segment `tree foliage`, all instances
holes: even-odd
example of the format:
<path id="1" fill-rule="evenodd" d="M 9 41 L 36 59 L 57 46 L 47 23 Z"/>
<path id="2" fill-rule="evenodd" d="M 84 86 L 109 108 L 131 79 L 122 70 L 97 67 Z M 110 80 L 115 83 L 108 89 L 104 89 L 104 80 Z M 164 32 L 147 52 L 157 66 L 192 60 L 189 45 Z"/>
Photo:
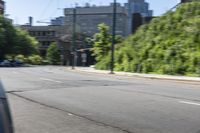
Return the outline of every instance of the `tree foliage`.
<path id="1" fill-rule="evenodd" d="M 200 2 L 191 2 L 180 5 L 174 12 L 169 12 L 162 16 L 154 19 L 148 24 L 141 26 L 135 34 L 129 37 L 124 41 L 117 46 L 116 51 L 115 69 L 121 71 L 135 72 L 148 73 L 173 74 L 180 75 L 199 75 L 200 71 L 200 9 Z"/>
<path id="2" fill-rule="evenodd" d="M 59 64 L 60 60 L 60 53 L 58 48 L 56 44 L 57 43 L 51 43 L 51 44 L 47 50 L 47 54 L 46 57 L 47 55 L 47 59 L 51 64 L 55 65 Z"/>
<path id="3" fill-rule="evenodd" d="M 103 23 L 98 25 L 99 33 L 96 33 L 94 36 L 93 43 L 94 41 L 93 50 L 92 48 L 93 54 L 94 55 L 97 62 L 101 60 L 106 56 L 107 56 L 111 46 L 111 35 L 109 33 L 109 27 L 105 24 Z"/>
<path id="4" fill-rule="evenodd" d="M 35 65 L 39 65 L 43 64 L 43 58 L 39 55 L 32 55 L 28 57 L 27 62 L 30 64 Z"/>
<path id="5" fill-rule="evenodd" d="M 38 42 L 33 38 L 29 36 L 27 32 L 14 27 L 13 27 L 11 23 L 7 21 L 7 19 L 2 16 L 0 16 L 0 59 L 6 58 L 4 57 L 7 55 L 15 55 L 20 54 L 27 55 L 36 54 L 37 52 L 38 46 Z"/>
<path id="6" fill-rule="evenodd" d="M 105 24 L 103 23 L 98 25 L 99 32 L 94 35 L 93 39 L 89 39 L 90 44 L 92 41 L 93 45 L 92 52 L 93 52 L 93 56 L 95 56 L 95 59 L 97 62 L 95 66 L 96 68 L 101 69 L 109 69 L 110 67 L 110 53 L 112 41 L 112 36 L 109 32 L 109 27 Z M 123 37 L 119 35 L 117 37 L 116 35 L 115 42 L 117 43 L 121 43 L 123 41 Z"/>

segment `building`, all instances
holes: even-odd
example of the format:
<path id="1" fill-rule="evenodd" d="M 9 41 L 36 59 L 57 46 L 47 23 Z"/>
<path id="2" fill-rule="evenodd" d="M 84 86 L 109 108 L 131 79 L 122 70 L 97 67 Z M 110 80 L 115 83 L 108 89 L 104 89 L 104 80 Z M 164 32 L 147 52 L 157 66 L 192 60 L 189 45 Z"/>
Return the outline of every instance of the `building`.
<path id="1" fill-rule="evenodd" d="M 105 6 L 94 6 L 96 5 L 91 6 L 87 3 L 85 7 L 76 7 L 76 13 L 77 25 L 79 25 L 81 29 L 80 28 L 81 33 L 91 36 L 98 32 L 97 24 L 103 23 L 107 24 L 110 28 L 110 33 L 112 29 L 113 19 L 113 3 L 109 4 L 111 5 Z M 153 11 L 149 9 L 149 4 L 143 0 L 129 0 L 127 4 L 126 2 L 122 7 L 122 5 L 118 3 L 117 6 L 117 11 L 116 30 L 116 34 L 118 35 L 127 36 L 132 33 L 133 23 L 133 14 L 135 13 L 139 13 L 144 17 L 150 17 L 153 15 Z M 65 11 L 65 24 L 72 25 L 73 19 L 73 8 L 66 8 Z"/>
<path id="2" fill-rule="evenodd" d="M 31 36 L 36 38 L 37 39 L 39 43 L 39 47 L 40 53 L 43 57 L 44 56 L 46 55 L 46 51 L 49 46 L 52 42 L 57 42 L 61 36 L 63 36 L 70 33 L 71 31 L 72 30 L 68 27 L 64 26 L 37 26 L 23 25 L 25 26 L 21 26 L 21 28 L 27 31 L 28 31 Z"/>
<path id="3" fill-rule="evenodd" d="M 145 0 L 129 0 L 128 3 L 125 3 L 125 8 L 127 9 L 129 14 L 138 13 L 139 13 L 144 17 L 154 16 L 153 15 L 153 11 L 151 10 L 149 10 L 149 3 L 145 2 Z"/>
<path id="4" fill-rule="evenodd" d="M 75 64 L 75 66 L 83 66 L 83 64 L 81 56 L 82 54 L 86 54 L 87 56 L 86 62 L 85 62 L 84 66 L 86 65 L 88 66 L 94 63 L 94 60 L 92 56 L 91 57 L 91 52 L 89 48 L 91 48 L 82 40 L 85 40 L 85 36 L 81 34 L 77 33 L 76 36 L 76 44 L 77 45 L 73 46 L 73 36 L 72 34 L 68 34 L 63 36 L 59 38 L 58 42 L 57 42 L 59 47 L 61 51 L 61 59 L 62 65 L 68 65 L 66 66 L 72 65 L 72 62 L 76 63 Z M 73 56 L 74 54 L 74 60 L 72 60 L 73 58 L 72 54 Z M 74 49 L 74 51 L 71 50 Z"/>
<path id="5" fill-rule="evenodd" d="M 148 23 L 154 18 L 156 18 L 151 16 L 144 17 L 139 13 L 134 13 L 132 16 L 133 20 L 132 18 L 132 31 L 130 32 L 135 33 L 138 28 L 142 25 L 146 23 Z"/>
<path id="6" fill-rule="evenodd" d="M 193 0 L 181 0 L 181 3 L 190 2 Z"/>
<path id="7" fill-rule="evenodd" d="M 104 23 L 108 25 L 110 27 L 110 31 L 112 30 L 112 26 L 113 8 L 113 4 L 108 5 L 110 6 L 93 6 L 77 7 L 76 10 L 76 22 L 77 24 L 80 28 L 80 32 L 89 36 L 91 36 L 98 32 L 98 28 L 97 27 L 100 23 Z M 117 4 L 117 10 L 116 33 L 120 35 L 125 36 L 127 35 L 127 22 L 128 16 L 127 12 L 124 7 L 119 4 Z M 65 11 L 65 23 L 68 25 L 72 25 L 73 19 L 73 8 L 66 8 Z"/>
<path id="8" fill-rule="evenodd" d="M 51 25 L 65 25 L 65 17 L 63 16 L 59 17 L 56 18 L 51 20 Z"/>
<path id="9" fill-rule="evenodd" d="M 1 0 L 0 1 L 0 15 L 4 14 L 5 6 L 5 2 Z"/>
<path id="10" fill-rule="evenodd" d="M 153 15 L 153 11 L 151 10 L 149 10 L 149 3 L 145 2 L 145 0 L 128 0 L 128 3 L 125 3 L 125 7 L 128 13 L 129 18 L 128 19 L 128 24 L 129 30 L 128 32 L 129 34 L 134 33 L 130 30 L 137 26 L 137 23 L 135 26 L 133 22 L 137 22 L 133 20 L 134 18 L 133 19 L 133 14 L 137 13 L 141 14 L 142 17 L 152 17 Z"/>
<path id="11" fill-rule="evenodd" d="M 72 27 L 69 27 L 65 25 L 61 26 L 49 25 L 51 26 L 30 26 L 29 24 L 27 25 L 21 26 L 21 28 L 27 31 L 31 36 L 36 38 L 39 43 L 39 47 L 40 55 L 44 57 L 46 56 L 46 53 L 49 46 L 52 42 L 56 42 L 56 43 L 58 46 L 61 53 L 61 60 L 63 65 L 71 65 L 72 63 L 72 59 L 71 55 L 72 49 L 73 39 L 71 32 L 72 34 Z M 77 29 L 76 38 L 76 46 L 74 46 L 75 50 L 77 54 L 76 65 L 81 65 L 79 49 L 83 49 L 87 48 L 87 43 L 86 45 L 84 41 L 86 37 L 84 35 L 77 33 L 79 32 Z M 90 59 L 91 57 L 87 58 Z"/>

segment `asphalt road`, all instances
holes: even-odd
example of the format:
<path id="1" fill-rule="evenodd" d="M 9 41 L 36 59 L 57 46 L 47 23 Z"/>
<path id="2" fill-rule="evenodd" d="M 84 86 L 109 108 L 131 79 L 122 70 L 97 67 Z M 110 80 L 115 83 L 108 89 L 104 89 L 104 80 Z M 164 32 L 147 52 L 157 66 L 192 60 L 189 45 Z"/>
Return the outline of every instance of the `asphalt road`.
<path id="1" fill-rule="evenodd" d="M 182 82 L 157 80 L 120 76 L 115 76 L 103 74 L 94 74 L 82 72 L 70 71 L 63 67 L 50 67 L 9 68 L 0 68 L 0 76 L 6 89 L 10 104 L 14 121 L 16 133 L 100 133 L 200 133 L 200 84 L 186 83 Z"/>

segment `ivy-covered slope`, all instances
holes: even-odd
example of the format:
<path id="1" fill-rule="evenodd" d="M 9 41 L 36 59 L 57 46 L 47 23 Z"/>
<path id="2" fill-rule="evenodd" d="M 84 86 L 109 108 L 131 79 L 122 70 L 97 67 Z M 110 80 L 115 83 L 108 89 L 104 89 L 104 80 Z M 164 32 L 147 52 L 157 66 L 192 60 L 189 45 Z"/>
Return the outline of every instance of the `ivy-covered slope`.
<path id="1" fill-rule="evenodd" d="M 153 19 L 150 23 L 139 28 L 137 32 L 133 35 L 129 37 L 122 43 L 116 46 L 116 52 L 115 69 L 119 71 L 139 72 L 144 73 L 155 73 L 166 74 L 187 75 L 198 76 L 200 73 L 200 2 L 193 2 L 180 5 L 174 12 L 169 12 L 162 16 L 158 18 Z"/>

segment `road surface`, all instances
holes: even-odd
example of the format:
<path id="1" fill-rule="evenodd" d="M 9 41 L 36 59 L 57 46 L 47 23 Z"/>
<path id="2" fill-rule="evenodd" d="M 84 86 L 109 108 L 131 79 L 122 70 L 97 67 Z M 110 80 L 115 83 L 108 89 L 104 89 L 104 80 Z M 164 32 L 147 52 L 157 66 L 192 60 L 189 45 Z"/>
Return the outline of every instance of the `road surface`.
<path id="1" fill-rule="evenodd" d="M 45 67 L 9 68 L 0 68 L 0 76 L 6 89 L 10 104 L 14 121 L 16 133 L 100 133 L 200 133 L 200 84 L 171 81 L 154 80 L 150 79 L 120 76 L 116 76 L 105 74 L 94 74 L 69 70 L 64 67 L 59 67 L 47 66 Z"/>

